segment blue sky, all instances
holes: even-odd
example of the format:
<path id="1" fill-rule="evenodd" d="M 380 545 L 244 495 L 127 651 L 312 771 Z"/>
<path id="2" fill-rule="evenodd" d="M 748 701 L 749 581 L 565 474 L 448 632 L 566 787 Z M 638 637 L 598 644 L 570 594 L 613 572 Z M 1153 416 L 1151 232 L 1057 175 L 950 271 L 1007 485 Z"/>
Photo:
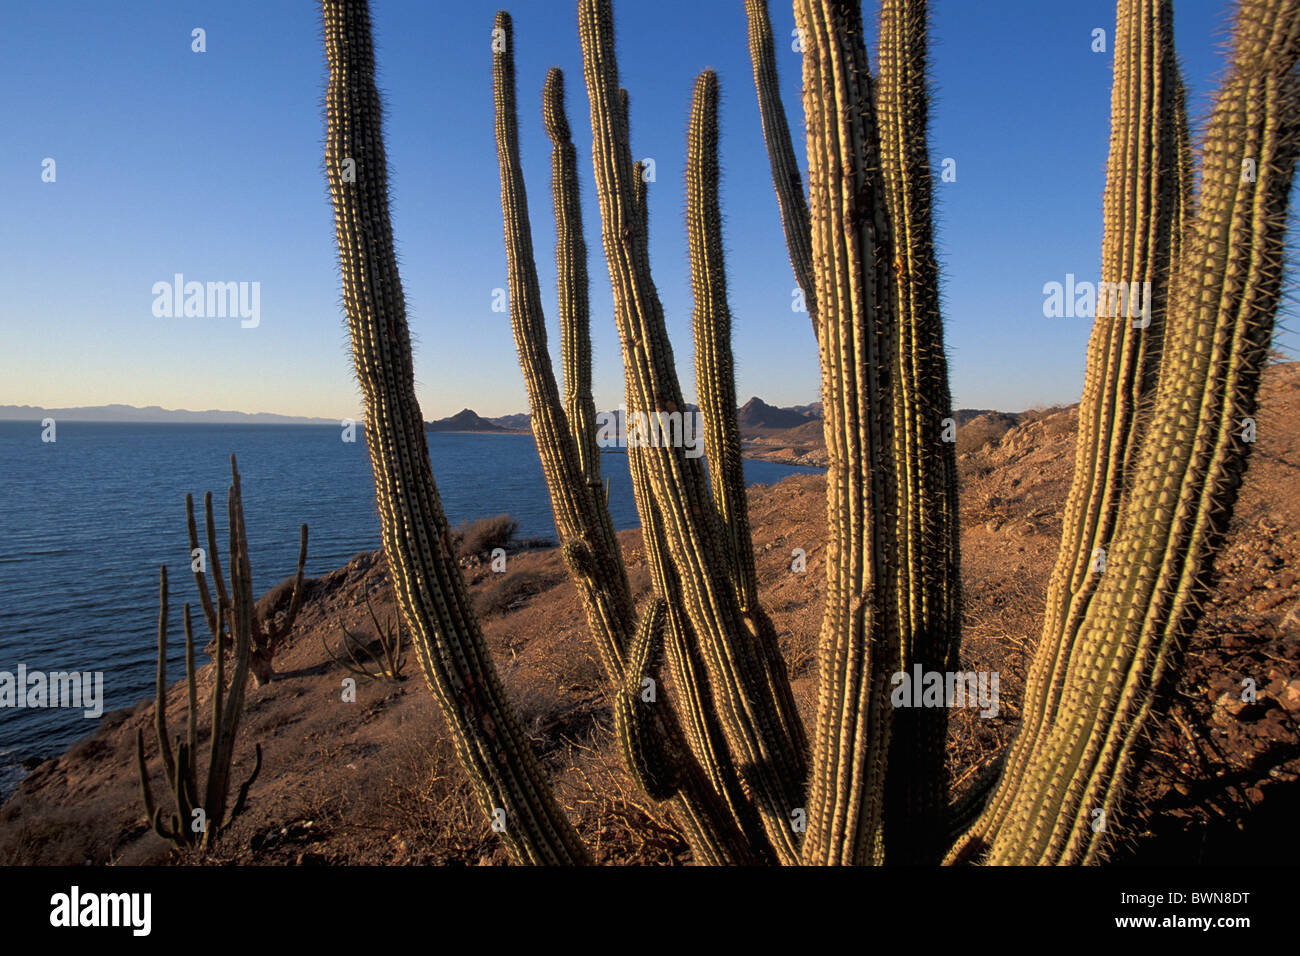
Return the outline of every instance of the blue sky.
<path id="1" fill-rule="evenodd" d="M 325 67 L 317 5 L 303 0 L 162 3 L 55 2 L 10 8 L 0 46 L 7 81 L 0 86 L 0 168 L 8 197 L 0 234 L 0 403 L 64 406 L 112 403 L 352 417 L 361 411 L 341 309 L 332 216 L 322 168 Z M 1010 409 L 1078 400 L 1090 319 L 1043 317 L 1043 283 L 1097 277 L 1112 56 L 1090 51 L 1094 27 L 1113 39 L 1113 1 L 935 0 L 931 153 L 956 160 L 957 181 L 937 184 L 939 249 L 954 398 L 958 406 Z M 470 407 L 488 416 L 527 410 L 507 314 L 492 311 L 493 290 L 506 285 L 491 95 L 491 27 L 498 2 L 374 0 L 372 7 L 387 120 L 394 225 L 416 351 L 419 397 L 427 420 Z M 756 394 L 778 405 L 819 399 L 816 347 L 806 315 L 790 311 L 792 279 L 773 195 L 749 66 L 742 0 L 623 1 L 615 6 L 623 82 L 631 93 L 633 152 L 656 161 L 651 196 L 651 255 L 685 389 L 693 390 L 683 187 L 685 128 L 693 79 L 706 66 L 720 77 L 722 190 L 740 401 Z M 590 262 L 597 404 L 614 408 L 622 399 L 622 368 L 592 186 L 589 124 L 573 0 L 530 0 L 513 6 L 523 154 L 541 284 L 555 352 L 554 230 L 549 193 L 549 147 L 540 118 L 540 87 L 550 65 L 564 68 L 580 165 Z M 1177 0 L 1176 31 L 1194 119 L 1204 116 L 1221 68 L 1228 5 L 1217 0 Z M 238 318 L 156 317 L 152 287 L 178 273 L 190 280 L 260 282 L 260 322 L 245 329 Z M 799 154 L 803 153 L 800 56 L 790 48 L 791 6 L 772 2 L 783 91 Z M 195 27 L 206 32 L 206 53 L 190 50 Z M 54 158 L 56 181 L 42 182 L 42 161 Z"/>

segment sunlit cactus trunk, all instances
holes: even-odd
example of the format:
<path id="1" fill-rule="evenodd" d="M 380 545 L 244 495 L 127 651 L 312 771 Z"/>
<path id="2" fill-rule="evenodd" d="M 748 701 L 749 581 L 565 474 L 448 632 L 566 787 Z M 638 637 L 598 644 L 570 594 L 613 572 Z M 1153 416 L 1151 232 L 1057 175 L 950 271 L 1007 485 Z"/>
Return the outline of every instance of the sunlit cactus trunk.
<path id="1" fill-rule="evenodd" d="M 458 753 L 489 819 L 499 822 L 501 834 L 518 860 L 533 863 L 582 863 L 590 857 L 554 797 L 503 687 L 470 605 L 432 473 L 422 419 L 415 393 L 410 335 L 393 246 L 380 102 L 374 79 L 374 58 L 368 6 L 363 0 L 323 0 L 324 32 L 328 63 L 326 167 L 335 216 L 345 306 L 357 376 L 365 397 L 366 435 L 375 482 L 384 549 L 392 571 L 397 597 L 427 680 L 448 723 Z"/>
<path id="2" fill-rule="evenodd" d="M 894 401 L 894 452 L 898 470 L 895 491 L 897 586 L 900 670 L 947 673 L 957 669 L 961 622 L 958 483 L 955 444 L 932 227 L 932 179 L 928 141 L 928 5 L 926 0 L 881 0 L 878 82 L 876 89 L 877 118 L 880 125 L 881 158 L 893 243 L 893 298 L 897 325 Z M 949 783 L 946 760 L 947 708 L 903 708 L 894 714 L 884 812 L 886 862 L 936 863 L 946 848 L 945 816 Z"/>
<path id="3" fill-rule="evenodd" d="M 779 88 L 774 42 L 768 12 L 767 0 L 745 0 L 748 23 L 748 41 L 764 136 L 788 250 L 797 282 L 804 295 L 804 304 L 812 320 L 814 333 L 817 329 L 816 282 L 813 275 L 812 252 L 808 205 Z"/>
<path id="4" fill-rule="evenodd" d="M 890 559 L 897 532 L 893 510 L 897 479 L 893 393 L 897 326 L 890 271 L 875 266 L 892 261 L 885 187 L 882 177 L 872 89 L 858 3 L 796 0 L 795 11 L 804 46 L 803 73 L 809 173 L 811 231 L 821 360 L 824 427 L 829 465 L 827 480 L 827 590 L 819 653 L 819 700 L 803 862 L 846 865 L 883 862 L 882 818 L 891 724 L 890 678 L 900 667 L 896 561 Z"/>
<path id="5" fill-rule="evenodd" d="M 566 561 L 581 594 L 610 691 L 616 731 L 625 763 L 639 786 L 654 799 L 669 801 L 700 863 L 748 863 L 755 858 L 718 792 L 695 760 L 670 702 L 642 699 L 643 680 L 658 681 L 657 662 L 670 612 L 662 596 L 652 601 L 636 624 L 626 572 L 601 487 L 591 377 L 586 250 L 582 238 L 575 151 L 564 109 L 563 75 L 556 68 L 549 71 L 543 93 L 544 117 L 552 142 L 552 186 L 557 225 L 561 323 L 568 415 L 562 407 L 549 356 L 518 144 L 513 24 L 508 14 L 499 12 L 494 27 L 498 40 L 493 67 L 496 125 L 513 331 L 529 397 L 532 424 Z M 648 523 L 642 531 L 649 551 L 662 541 L 657 527 Z M 665 581 L 658 593 L 677 595 Z"/>
<path id="6" fill-rule="evenodd" d="M 1123 306 L 1109 294 L 1099 295 L 1079 416 L 1074 477 L 1065 508 L 1062 541 L 1049 587 L 1042 645 L 1051 651 L 1036 655 L 1027 681 L 1023 722 L 1005 773 L 1012 780 L 1022 773 L 1032 744 L 1049 732 L 1063 688 L 1065 667 L 1090 603 L 1104 575 L 1094 569 L 1105 566 L 1123 494 L 1135 463 L 1142 415 L 1149 413 L 1157 379 L 1167 311 L 1168 289 L 1190 200 L 1191 170 L 1186 162 L 1187 124 L 1175 53 L 1171 0 L 1120 0 L 1117 11 L 1111 114 L 1111 141 L 1105 194 L 1102 281 L 1125 289 Z M 1006 813 L 1008 792 L 1004 788 L 990 803 L 983 826 L 998 826 Z"/>

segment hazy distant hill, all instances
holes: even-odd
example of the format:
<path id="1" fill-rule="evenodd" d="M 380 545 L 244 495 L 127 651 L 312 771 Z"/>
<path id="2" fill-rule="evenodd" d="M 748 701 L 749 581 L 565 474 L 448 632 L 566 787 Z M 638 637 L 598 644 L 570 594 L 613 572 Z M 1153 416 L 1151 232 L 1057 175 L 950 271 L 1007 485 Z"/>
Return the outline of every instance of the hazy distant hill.
<path id="1" fill-rule="evenodd" d="M 159 406 L 139 407 L 121 404 L 56 408 L 22 405 L 0 405 L 0 421 L 30 421 L 35 423 L 46 417 L 61 421 L 148 423 L 289 424 L 338 425 L 336 419 L 218 410 L 165 409 Z M 799 428 L 790 438 L 796 440 L 820 440 L 821 402 L 784 408 L 769 405 L 755 396 L 738 410 L 738 423 L 743 435 L 758 435 Z M 527 432 L 530 428 L 530 415 L 525 412 L 486 419 L 468 408 L 453 416 L 426 423 L 426 431 Z M 998 418 L 1003 429 L 1016 423 L 1022 415 L 981 409 L 960 409 L 952 412 L 958 426 L 964 426 L 972 419 L 985 415 Z M 696 406 L 688 405 L 688 410 L 696 410 Z M 802 427 L 815 423 L 815 428 Z"/>
<path id="2" fill-rule="evenodd" d="M 425 423 L 425 430 L 429 432 L 504 432 L 512 431 L 488 419 L 482 417 L 467 408 L 452 416 L 434 421 Z"/>
<path id="3" fill-rule="evenodd" d="M 821 400 L 810 404 L 791 406 L 789 410 L 797 412 L 812 420 L 821 421 L 823 414 Z"/>
<path id="4" fill-rule="evenodd" d="M 334 419 L 280 415 L 269 413 L 249 413 L 220 410 L 195 411 L 180 409 L 165 409 L 158 406 L 138 407 L 120 404 L 59 408 L 47 408 L 23 405 L 0 405 L 0 420 L 37 422 L 47 417 L 60 421 L 149 423 L 291 424 L 340 424 Z"/>
<path id="5" fill-rule="evenodd" d="M 526 413 L 515 414 L 486 419 L 488 421 L 510 431 L 529 431 L 531 427 L 530 421 L 532 417 Z"/>

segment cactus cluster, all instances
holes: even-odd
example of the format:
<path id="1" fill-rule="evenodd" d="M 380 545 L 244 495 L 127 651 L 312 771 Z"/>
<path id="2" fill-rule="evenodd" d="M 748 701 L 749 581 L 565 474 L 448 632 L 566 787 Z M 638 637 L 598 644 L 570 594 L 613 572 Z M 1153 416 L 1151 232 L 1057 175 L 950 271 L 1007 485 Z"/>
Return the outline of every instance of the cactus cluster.
<path id="1" fill-rule="evenodd" d="M 1095 333 L 1089 348 L 1089 379 L 1103 378 L 1081 408 L 1080 450 L 1046 622 L 1026 700 L 1026 720 L 986 810 L 950 854 L 954 860 L 977 855 L 993 863 L 1089 863 L 1106 858 L 1113 829 L 1093 823 L 1117 816 L 1157 710 L 1178 674 L 1188 637 L 1206 596 L 1213 556 L 1227 527 L 1252 444 L 1243 438 L 1243 421 L 1252 418 L 1280 295 L 1288 200 L 1300 145 L 1300 1 L 1241 0 L 1230 63 L 1200 147 L 1200 189 L 1193 203 L 1180 82 L 1173 62 L 1169 0 L 1120 0 L 1115 101 L 1118 105 L 1107 188 L 1105 265 L 1134 270 L 1120 280 L 1149 277 L 1161 294 L 1149 319 L 1160 346 L 1122 342 L 1147 316 L 1097 317 L 1124 329 Z M 1104 549 L 1106 569 L 1084 584 L 1076 571 L 1084 548 Z M 1118 477 L 1098 476 L 1103 466 L 1124 471 Z"/>
<path id="2" fill-rule="evenodd" d="M 256 743 L 254 766 L 227 813 L 235 741 L 243 708 L 245 690 L 254 653 L 255 608 L 248 564 L 240 479 L 235 458 L 231 456 L 232 484 L 227 495 L 230 544 L 230 590 L 224 587 L 218 562 L 211 493 L 206 494 L 208 556 L 213 563 L 213 575 L 219 591 L 218 620 L 209 622 L 217 641 L 213 654 L 215 665 L 206 780 L 200 788 L 197 691 L 195 665 L 195 647 L 189 602 L 183 608 L 187 702 L 186 736 L 173 749 L 166 714 L 167 683 L 166 676 L 169 592 L 166 565 L 159 570 L 158 654 L 155 709 L 156 737 L 164 774 L 176 810 L 167 814 L 154 801 L 146 762 L 143 730 L 136 729 L 136 759 L 145 814 L 154 831 L 178 849 L 212 850 L 224 830 L 244 809 L 249 790 L 261 770 L 262 756 L 261 743 Z M 224 635 L 228 640 L 233 662 L 230 685 L 226 688 Z M 186 496 L 191 543 L 197 548 L 191 497 Z M 206 613 L 213 610 L 207 588 L 200 589 Z M 296 608 L 301 579 L 303 558 L 301 554 L 294 603 Z M 202 564 L 195 559 L 195 573 L 202 583 Z M 306 525 L 302 528 L 302 550 L 306 547 Z"/>
<path id="3" fill-rule="evenodd" d="M 759 601 L 741 463 L 718 197 L 717 75 L 707 70 L 696 81 L 687 137 L 687 222 L 694 300 L 695 367 L 709 469 L 674 442 L 637 442 L 627 452 L 655 594 L 637 614 L 606 503 L 594 430 L 587 274 L 576 163 L 560 70 L 545 77 L 542 114 L 551 139 L 564 397 L 551 367 L 518 144 L 513 23 L 504 11 L 494 21 L 492 64 L 511 322 L 564 558 L 584 603 L 627 769 L 651 799 L 666 802 L 700 863 L 1098 863 L 1113 847 L 1095 814 L 1121 815 L 1153 716 L 1171 688 L 1250 450 L 1236 430 L 1252 412 L 1278 302 L 1288 196 L 1300 143 L 1300 0 L 1239 0 L 1233 56 L 1201 149 L 1199 196 L 1173 46 L 1171 0 L 1119 0 L 1103 278 L 1115 284 L 1151 282 L 1151 320 L 1129 308 L 1098 316 L 1090 347 L 1074 480 L 1043 633 L 1026 694 L 1022 729 L 1005 758 L 960 805 L 949 805 L 944 709 L 892 710 L 890 676 L 913 666 L 949 672 L 958 660 L 961 609 L 956 467 L 932 225 L 925 0 L 881 0 L 879 71 L 870 70 L 858 2 L 797 0 L 809 169 L 806 198 L 779 95 L 766 2 L 746 0 L 754 80 L 790 257 L 818 338 L 828 456 L 826 581 L 817 718 L 810 740 L 798 717 L 774 627 Z M 591 859 L 547 785 L 488 655 L 448 541 L 414 393 L 409 334 L 394 254 L 368 6 L 359 0 L 322 0 L 330 74 L 326 157 L 350 329 L 387 552 L 417 651 L 481 801 L 520 862 L 578 863 Z M 647 185 L 630 147 L 629 97 L 620 85 L 610 0 L 576 0 L 602 236 L 623 356 L 628 414 L 653 421 L 687 412 L 649 263 Z M 674 693 L 644 694 L 660 677 L 663 658 Z M 1094 550 L 1107 552 L 1105 574 L 1089 574 Z"/>

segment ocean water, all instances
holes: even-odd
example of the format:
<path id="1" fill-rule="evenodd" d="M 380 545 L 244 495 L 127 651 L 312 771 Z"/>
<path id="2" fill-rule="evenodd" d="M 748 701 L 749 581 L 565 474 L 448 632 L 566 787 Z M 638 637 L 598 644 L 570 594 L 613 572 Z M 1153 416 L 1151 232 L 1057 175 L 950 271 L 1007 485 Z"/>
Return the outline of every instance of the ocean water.
<path id="1" fill-rule="evenodd" d="M 56 442 L 44 442 L 36 422 L 0 422 L 0 670 L 103 672 L 103 712 L 129 706 L 154 693 L 159 564 L 167 564 L 170 585 L 169 678 L 183 675 L 182 605 L 188 601 L 198 610 L 197 589 L 190 570 L 184 498 L 193 493 L 200 538 L 204 540 L 203 493 L 212 490 L 223 568 L 227 572 L 226 491 L 230 483 L 229 454 L 238 458 L 255 594 L 262 592 L 295 571 L 299 524 L 309 524 L 308 576 L 322 575 L 379 546 L 379 523 L 363 429 L 352 444 L 342 441 L 340 427 L 318 426 L 60 423 Z M 444 508 L 451 524 L 506 512 L 518 520 L 521 537 L 556 537 L 540 461 L 531 435 L 429 433 L 427 442 Z M 95 728 L 79 709 L 0 708 L 0 791 L 8 792 L 23 757 L 55 755 Z M 618 530 L 639 526 L 625 454 L 604 453 L 601 470 L 610 479 L 610 509 Z M 758 484 L 817 469 L 746 460 L 747 483 Z M 207 632 L 199 617 L 195 638 L 206 643 Z"/>

